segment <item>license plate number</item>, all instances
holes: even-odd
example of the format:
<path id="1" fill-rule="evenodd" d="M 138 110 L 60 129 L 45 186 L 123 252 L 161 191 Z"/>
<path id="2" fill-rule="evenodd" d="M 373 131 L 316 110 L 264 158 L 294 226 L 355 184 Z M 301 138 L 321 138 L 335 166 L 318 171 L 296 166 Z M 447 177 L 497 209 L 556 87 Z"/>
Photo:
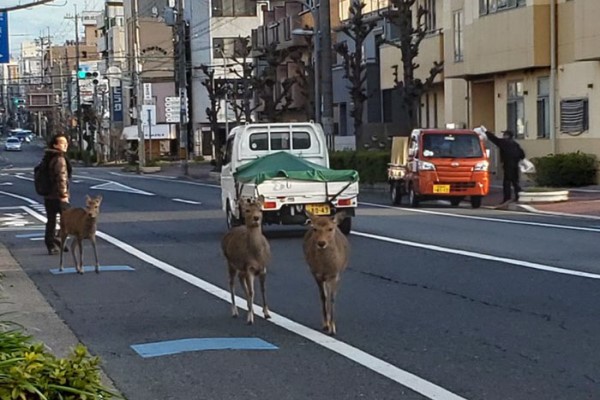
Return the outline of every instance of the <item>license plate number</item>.
<path id="1" fill-rule="evenodd" d="M 327 204 L 309 204 L 305 207 L 307 212 L 309 212 L 314 215 L 330 215 L 331 211 L 330 210 L 330 206 Z"/>
<path id="2" fill-rule="evenodd" d="M 444 194 L 446 193 L 450 193 L 450 185 L 433 185 L 433 193 L 440 193 Z"/>

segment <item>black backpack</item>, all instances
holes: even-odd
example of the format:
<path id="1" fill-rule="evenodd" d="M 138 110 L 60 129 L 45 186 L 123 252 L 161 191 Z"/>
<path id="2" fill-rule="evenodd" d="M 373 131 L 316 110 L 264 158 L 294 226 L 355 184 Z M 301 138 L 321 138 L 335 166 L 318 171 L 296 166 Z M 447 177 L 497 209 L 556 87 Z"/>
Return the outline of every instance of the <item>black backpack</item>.
<path id="1" fill-rule="evenodd" d="M 34 183 L 37 194 L 43 196 L 47 196 L 51 193 L 52 189 L 52 182 L 50 172 L 50 157 L 44 157 L 37 166 L 34 167 Z"/>

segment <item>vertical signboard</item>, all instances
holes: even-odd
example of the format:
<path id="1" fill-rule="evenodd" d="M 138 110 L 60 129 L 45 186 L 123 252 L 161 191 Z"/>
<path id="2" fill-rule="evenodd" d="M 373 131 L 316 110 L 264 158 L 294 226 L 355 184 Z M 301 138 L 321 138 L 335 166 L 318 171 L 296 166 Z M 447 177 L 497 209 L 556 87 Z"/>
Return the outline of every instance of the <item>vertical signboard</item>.
<path id="1" fill-rule="evenodd" d="M 8 22 L 8 16 L 7 12 L 0 12 L 0 63 L 9 63 L 10 61 L 9 41 Z"/>
<path id="2" fill-rule="evenodd" d="M 120 85 L 115 87 L 111 88 L 112 106 L 112 118 L 113 122 L 123 122 L 123 103 L 122 88 Z"/>

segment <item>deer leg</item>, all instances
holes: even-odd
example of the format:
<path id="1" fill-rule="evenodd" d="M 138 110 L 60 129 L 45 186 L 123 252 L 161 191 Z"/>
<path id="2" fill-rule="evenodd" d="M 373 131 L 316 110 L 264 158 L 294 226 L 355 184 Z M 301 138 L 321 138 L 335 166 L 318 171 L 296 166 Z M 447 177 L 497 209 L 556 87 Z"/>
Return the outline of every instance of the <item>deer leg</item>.
<path id="1" fill-rule="evenodd" d="M 250 271 L 244 275 L 247 283 L 247 303 L 248 311 L 247 324 L 253 324 L 254 322 L 253 301 L 254 303 L 254 274 Z"/>
<path id="2" fill-rule="evenodd" d="M 329 331 L 329 327 L 327 315 L 327 300 L 325 291 L 324 282 L 316 278 L 316 281 L 318 286 L 320 298 L 322 309 L 322 316 L 323 320 L 322 324 L 323 328 L 321 328 L 325 331 Z"/>
<path id="3" fill-rule="evenodd" d="M 75 250 L 77 247 L 77 241 L 75 237 L 74 236 L 71 240 L 71 252 L 74 264 L 75 269 L 77 270 L 78 263 Z"/>
<path id="4" fill-rule="evenodd" d="M 330 323 L 330 335 L 336 335 L 335 313 L 335 304 L 339 280 L 337 276 L 335 279 L 329 282 L 329 297 L 330 307 L 329 311 Z"/>
<path id="5" fill-rule="evenodd" d="M 231 296 L 231 311 L 232 317 L 238 317 L 238 311 L 235 300 L 235 293 L 234 288 L 235 278 L 237 274 L 237 270 L 231 265 L 228 266 L 229 280 L 229 285 Z"/>
<path id="6" fill-rule="evenodd" d="M 63 259 L 64 249 L 66 239 L 66 235 L 63 234 L 64 230 L 62 228 L 60 231 L 60 259 L 59 270 L 62 271 L 63 271 L 64 267 Z"/>
<path id="7" fill-rule="evenodd" d="M 249 291 L 246 278 L 246 273 L 242 271 L 238 271 L 238 276 L 241 287 L 242 286 L 246 300 L 247 299 L 249 298 Z M 247 311 L 250 312 L 250 310 Z"/>
<path id="8" fill-rule="evenodd" d="M 83 266 L 83 250 L 82 239 L 78 238 L 77 239 L 79 250 L 79 258 L 80 258 L 78 267 L 77 268 L 79 274 L 83 274 L 84 273 Z"/>
<path id="9" fill-rule="evenodd" d="M 95 272 L 98 273 L 99 273 L 99 266 L 98 255 L 97 251 L 96 240 L 95 235 L 92 235 L 90 239 L 93 248 L 95 259 Z"/>
<path id="10" fill-rule="evenodd" d="M 262 296 L 263 306 L 263 310 L 264 318 L 269 320 L 270 316 L 270 315 L 267 303 L 266 296 L 265 282 L 266 278 L 266 272 L 262 271 L 264 272 L 260 273 L 259 278 Z"/>

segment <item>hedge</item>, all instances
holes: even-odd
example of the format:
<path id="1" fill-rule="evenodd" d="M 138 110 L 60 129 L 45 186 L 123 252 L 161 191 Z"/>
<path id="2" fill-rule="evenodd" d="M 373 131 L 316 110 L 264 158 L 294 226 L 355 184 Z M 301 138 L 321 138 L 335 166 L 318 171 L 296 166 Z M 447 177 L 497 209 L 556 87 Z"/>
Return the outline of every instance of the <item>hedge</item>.
<path id="1" fill-rule="evenodd" d="M 595 155 L 586 154 L 579 152 L 551 155 L 531 159 L 536 168 L 534 179 L 538 186 L 559 187 L 576 187 L 596 184 L 598 161 Z"/>
<path id="2" fill-rule="evenodd" d="M 387 170 L 390 159 L 390 153 L 385 151 L 340 151 L 330 153 L 330 167 L 333 169 L 353 169 L 359 172 L 360 182 L 370 184 L 387 181 Z"/>

